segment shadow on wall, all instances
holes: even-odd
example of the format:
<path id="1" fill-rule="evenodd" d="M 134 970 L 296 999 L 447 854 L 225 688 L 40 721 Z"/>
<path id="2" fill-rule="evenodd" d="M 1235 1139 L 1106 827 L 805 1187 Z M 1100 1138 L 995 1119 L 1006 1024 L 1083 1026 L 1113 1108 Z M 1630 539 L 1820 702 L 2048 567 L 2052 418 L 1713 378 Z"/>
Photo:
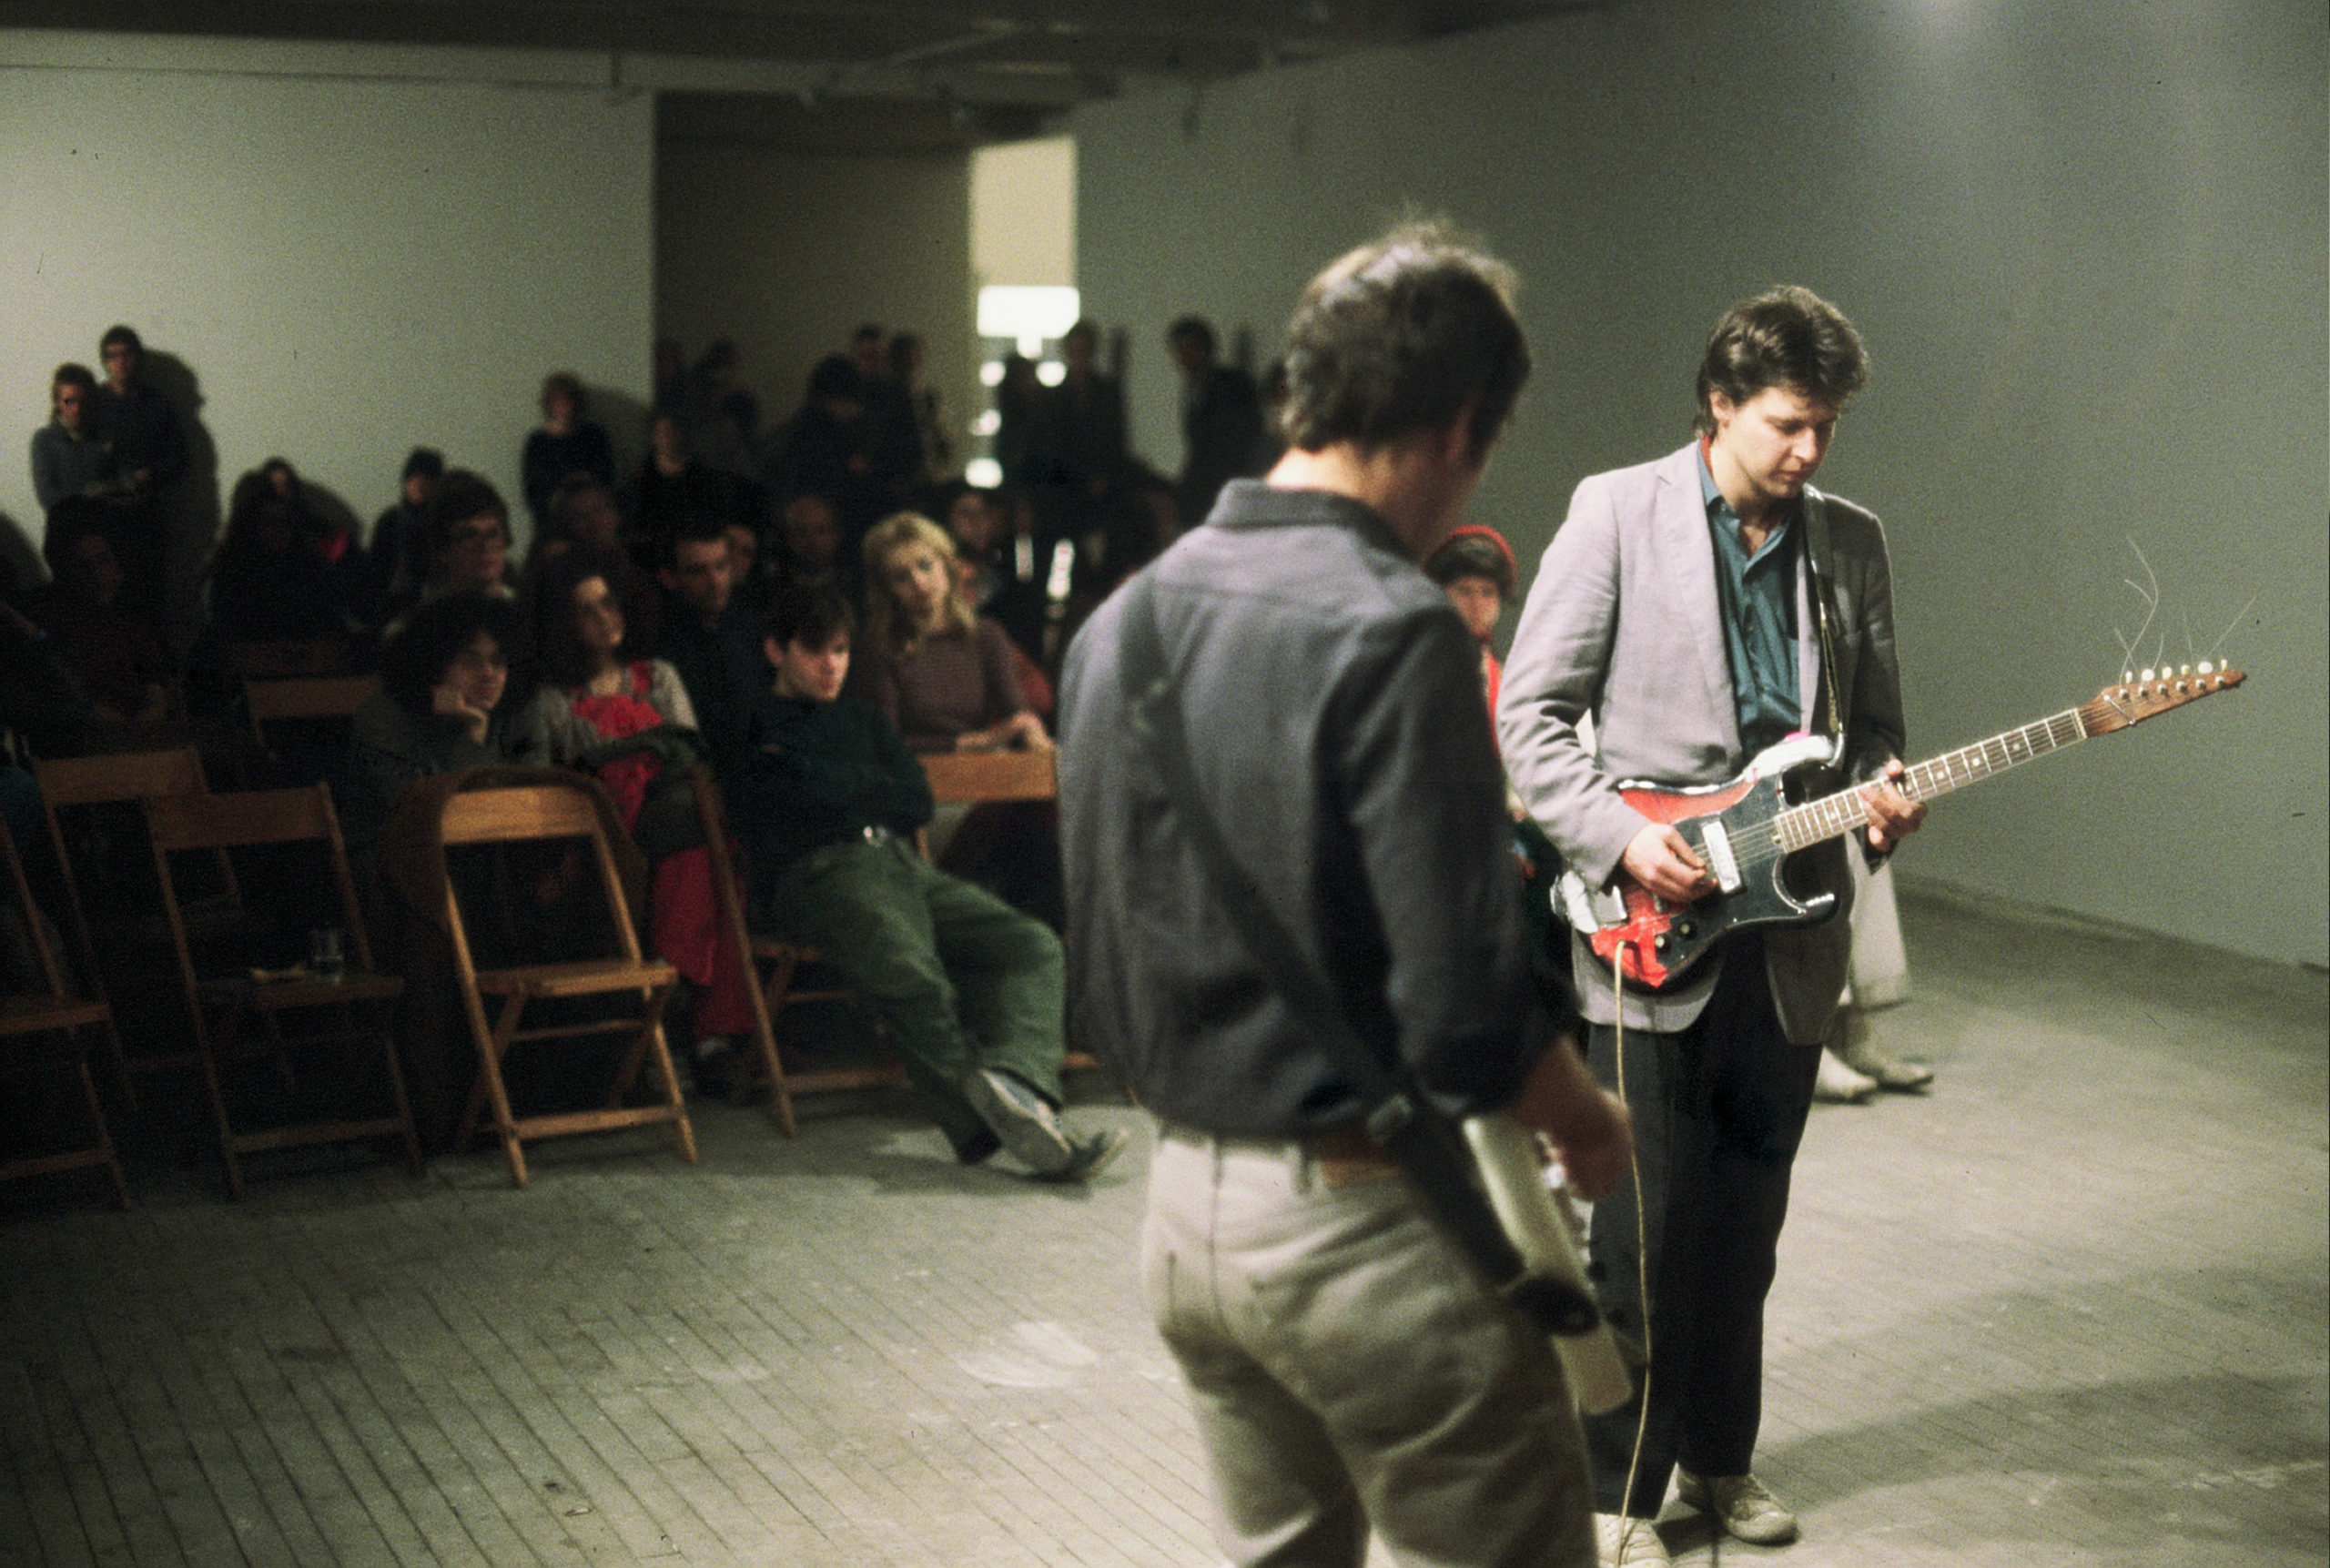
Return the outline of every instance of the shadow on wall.
<path id="1" fill-rule="evenodd" d="M 220 530 L 221 511 L 217 446 L 200 414 L 204 402 L 198 376 L 187 363 L 171 353 L 147 347 L 142 360 L 140 377 L 167 398 L 180 421 L 187 456 L 187 471 L 158 500 L 168 529 L 164 632 L 167 642 L 182 654 L 200 631 L 203 619 L 200 577 Z"/>
<path id="2" fill-rule="evenodd" d="M 641 469 L 647 453 L 647 430 L 652 410 L 648 404 L 624 392 L 601 386 L 585 384 L 587 416 L 599 423 L 608 435 L 617 488 Z"/>

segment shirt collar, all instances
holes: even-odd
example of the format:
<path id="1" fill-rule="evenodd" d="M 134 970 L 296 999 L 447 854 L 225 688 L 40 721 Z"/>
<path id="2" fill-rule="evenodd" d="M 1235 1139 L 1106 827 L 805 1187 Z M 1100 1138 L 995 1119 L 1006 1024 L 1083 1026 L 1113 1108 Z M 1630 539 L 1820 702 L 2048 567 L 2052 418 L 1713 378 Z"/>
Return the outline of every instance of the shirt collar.
<path id="1" fill-rule="evenodd" d="M 1325 490 L 1274 488 L 1259 480 L 1232 480 L 1223 488 L 1207 521 L 1208 525 L 1238 530 L 1293 527 L 1341 526 L 1352 530 L 1371 544 L 1409 559 L 1410 552 L 1380 513 L 1355 499 Z"/>

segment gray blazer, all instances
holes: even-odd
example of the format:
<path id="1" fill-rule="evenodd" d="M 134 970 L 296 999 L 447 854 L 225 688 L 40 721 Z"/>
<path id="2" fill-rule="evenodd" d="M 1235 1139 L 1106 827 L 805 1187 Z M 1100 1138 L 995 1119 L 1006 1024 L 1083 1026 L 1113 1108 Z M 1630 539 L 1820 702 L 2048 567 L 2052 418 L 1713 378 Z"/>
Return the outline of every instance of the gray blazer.
<path id="1" fill-rule="evenodd" d="M 1722 783 L 1746 767 L 1720 619 L 1714 555 L 1693 443 L 1653 462 L 1591 476 L 1581 482 L 1530 590 L 1504 670 L 1498 720 L 1504 764 L 1521 800 L 1571 864 L 1590 884 L 1606 884 L 1646 819 L 1616 794 L 1618 780 L 1649 780 L 1683 787 Z M 1825 527 L 1810 526 L 1811 592 L 1828 594 L 1834 655 L 1807 711 L 1823 731 L 1831 685 L 1847 741 L 1839 777 L 1815 781 L 1823 789 L 1874 775 L 1904 744 L 1888 555 L 1878 519 L 1854 504 L 1812 491 L 1804 516 L 1825 512 Z M 1818 926 L 1770 928 L 1765 948 L 1776 1006 L 1790 1040 L 1812 1044 L 1829 1026 L 1848 972 L 1851 884 L 1839 843 L 1808 852 L 1805 883 L 1839 896 L 1839 915 Z M 1718 953 L 1673 991 L 1626 997 L 1627 1026 L 1671 1031 L 1687 1027 L 1705 1006 L 1721 963 Z M 1579 941 L 1575 966 L 1581 1007 L 1596 1023 L 1615 1020 L 1611 981 Z M 1590 715 L 1592 740 L 1579 731 Z"/>

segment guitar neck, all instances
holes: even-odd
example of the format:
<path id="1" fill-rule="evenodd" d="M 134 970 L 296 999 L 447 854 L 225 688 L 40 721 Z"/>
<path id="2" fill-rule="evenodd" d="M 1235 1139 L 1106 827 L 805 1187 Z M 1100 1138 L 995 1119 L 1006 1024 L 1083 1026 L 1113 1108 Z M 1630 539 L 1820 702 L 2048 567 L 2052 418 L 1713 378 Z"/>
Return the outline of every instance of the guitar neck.
<path id="1" fill-rule="evenodd" d="M 2085 740 L 2089 733 L 2078 708 L 2072 708 L 1908 767 L 1896 785 L 1915 801 L 1934 798 Z M 1792 852 L 1857 830 L 1867 822 L 1866 804 L 1856 787 L 1785 810 L 1774 821 L 1775 836 L 1782 851 Z"/>

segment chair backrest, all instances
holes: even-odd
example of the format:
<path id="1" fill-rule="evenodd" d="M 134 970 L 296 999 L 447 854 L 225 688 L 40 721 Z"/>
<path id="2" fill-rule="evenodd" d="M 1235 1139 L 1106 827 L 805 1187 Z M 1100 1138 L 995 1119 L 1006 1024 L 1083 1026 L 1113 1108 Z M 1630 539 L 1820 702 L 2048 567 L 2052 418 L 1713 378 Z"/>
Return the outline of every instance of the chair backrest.
<path id="1" fill-rule="evenodd" d="M 610 919 L 625 958 L 636 961 L 642 956 L 629 902 L 594 797 L 579 779 L 574 784 L 528 785 L 456 792 L 447 799 L 441 817 L 440 835 L 445 847 L 481 844 L 506 844 L 532 840 L 580 838 L 588 842 Z M 445 910 L 461 966 L 471 965 L 467 934 L 450 875 L 445 889 Z"/>
<path id="2" fill-rule="evenodd" d="M 144 806 L 157 867 L 173 926 L 180 922 L 167 856 L 174 852 L 208 849 L 220 853 L 250 846 L 319 842 L 325 845 L 356 963 L 369 970 L 372 957 L 329 787 L 319 784 L 309 787 L 226 794 L 147 798 Z"/>
<path id="3" fill-rule="evenodd" d="M 1056 753 L 1048 748 L 935 754 L 921 758 L 936 802 L 943 804 L 1051 800 L 1057 797 Z"/>
<path id="4" fill-rule="evenodd" d="M 147 797 L 207 793 L 208 788 L 198 752 L 192 746 L 167 750 L 64 759 L 36 759 L 31 765 L 45 804 L 50 808 L 134 801 Z"/>
<path id="5" fill-rule="evenodd" d="M 345 718 L 352 715 L 364 701 L 380 689 L 380 680 L 377 674 L 305 676 L 272 679 L 248 678 L 243 683 L 247 706 L 256 733 L 264 743 L 264 725 L 268 720 L 291 719 Z"/>
<path id="6" fill-rule="evenodd" d="M 332 675 L 346 673 L 350 661 L 347 640 L 334 636 L 316 639 L 256 642 L 230 642 L 221 644 L 222 661 L 229 674 L 246 678 L 273 678 Z"/>
<path id="7" fill-rule="evenodd" d="M 40 970 L 46 994 L 51 1000 L 64 1000 L 66 996 L 62 974 L 49 943 L 42 916 L 35 903 L 15 841 L 4 820 L 0 820 L 0 857 L 5 860 L 11 894 L 20 913 Z"/>

